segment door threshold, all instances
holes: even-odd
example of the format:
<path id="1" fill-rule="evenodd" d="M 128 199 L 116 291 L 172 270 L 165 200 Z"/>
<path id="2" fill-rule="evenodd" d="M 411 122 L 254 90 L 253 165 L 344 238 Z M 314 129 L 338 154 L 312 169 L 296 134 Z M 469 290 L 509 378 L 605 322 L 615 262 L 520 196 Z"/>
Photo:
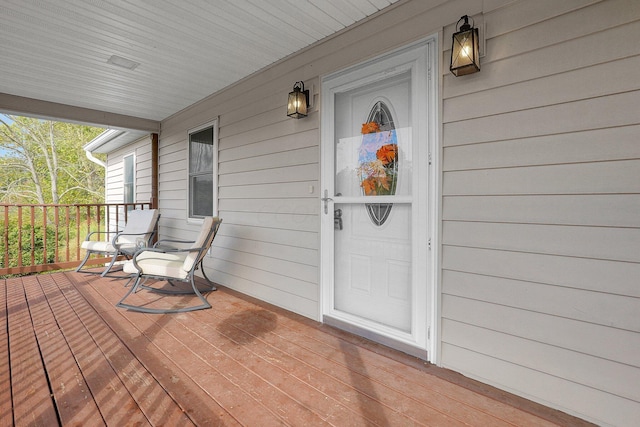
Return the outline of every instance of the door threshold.
<path id="1" fill-rule="evenodd" d="M 372 331 L 326 315 L 323 315 L 323 323 L 329 326 L 331 326 L 362 337 L 402 352 L 409 355 L 423 360 L 428 361 L 428 355 L 426 350 L 409 344 L 398 341 L 378 333 Z"/>

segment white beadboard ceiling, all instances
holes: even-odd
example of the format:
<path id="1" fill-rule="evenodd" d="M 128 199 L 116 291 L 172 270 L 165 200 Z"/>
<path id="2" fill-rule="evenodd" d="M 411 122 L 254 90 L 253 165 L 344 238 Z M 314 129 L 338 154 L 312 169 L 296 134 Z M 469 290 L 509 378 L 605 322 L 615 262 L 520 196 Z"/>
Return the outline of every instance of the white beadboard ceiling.
<path id="1" fill-rule="evenodd" d="M 159 121 L 265 67 L 293 53 L 335 33 L 385 8 L 399 0 L 0 0 L 0 93 Z M 108 62 L 113 55 L 138 63 L 134 70 L 118 67 Z"/>

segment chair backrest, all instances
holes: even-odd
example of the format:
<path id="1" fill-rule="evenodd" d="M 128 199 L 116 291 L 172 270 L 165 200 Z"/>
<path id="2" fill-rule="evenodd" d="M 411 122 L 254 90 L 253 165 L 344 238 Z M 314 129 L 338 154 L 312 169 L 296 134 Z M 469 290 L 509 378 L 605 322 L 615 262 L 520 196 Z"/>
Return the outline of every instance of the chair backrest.
<path id="1" fill-rule="evenodd" d="M 129 212 L 126 224 L 122 231 L 122 235 L 118 239 L 118 243 L 128 243 L 135 244 L 137 239 L 144 235 L 145 240 L 150 237 L 150 235 L 154 230 L 158 221 L 159 215 L 159 209 L 153 209 L 141 210 L 137 209 Z"/>
<path id="2" fill-rule="evenodd" d="M 210 247 L 217 233 L 219 227 L 222 220 L 218 217 L 205 217 L 198 236 L 191 248 L 193 249 L 197 248 L 201 248 L 199 252 L 194 251 L 189 253 L 185 259 L 182 269 L 187 272 L 191 271 L 203 258 Z"/>

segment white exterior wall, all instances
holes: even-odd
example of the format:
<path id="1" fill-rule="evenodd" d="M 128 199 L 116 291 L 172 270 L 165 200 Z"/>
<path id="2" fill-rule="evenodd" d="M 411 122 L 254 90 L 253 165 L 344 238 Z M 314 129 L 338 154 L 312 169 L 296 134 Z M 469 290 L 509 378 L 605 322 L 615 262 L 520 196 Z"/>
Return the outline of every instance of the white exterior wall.
<path id="1" fill-rule="evenodd" d="M 272 95 L 264 94 L 249 95 L 257 101 L 243 107 L 233 100 L 213 104 L 209 110 L 181 115 L 175 128 L 170 126 L 171 120 L 164 124 L 160 140 L 159 183 L 159 204 L 163 219 L 163 236 L 168 237 L 195 233 L 199 225 L 187 223 L 187 182 L 188 130 L 219 117 L 219 162 L 218 169 L 219 215 L 224 221 L 214 242 L 213 259 L 205 265 L 214 267 L 210 277 L 217 282 L 310 317 L 317 318 L 318 300 L 318 236 L 319 224 L 316 209 L 319 179 L 317 114 L 304 121 L 287 120 L 281 91 L 286 91 L 286 86 L 282 84 L 280 91 Z"/>
<path id="2" fill-rule="evenodd" d="M 145 137 L 139 140 L 108 154 L 107 159 L 105 194 L 105 203 L 123 203 L 124 197 L 123 157 L 134 154 L 135 158 L 134 168 L 135 172 L 135 203 L 149 203 L 151 198 L 151 172 L 152 162 L 150 137 Z M 112 220 L 115 218 L 115 212 L 111 212 Z M 122 212 L 119 213 L 122 222 L 124 217 Z"/>
<path id="3" fill-rule="evenodd" d="M 443 84 L 443 152 L 442 363 L 445 367 L 602 424 L 629 426 L 640 420 L 640 163 L 640 73 L 640 2 L 631 0 L 515 2 L 485 12 L 487 53 L 480 73 L 461 79 L 445 72 Z"/>
<path id="4" fill-rule="evenodd" d="M 441 277 L 441 343 L 440 364 L 469 376 L 601 424 L 630 425 L 640 418 L 640 143 L 640 81 L 637 70 L 640 63 L 640 3 L 633 0 L 441 1 L 413 0 L 391 7 L 387 12 L 270 67 L 163 121 L 160 138 L 159 195 L 162 237 L 187 237 L 199 227 L 187 222 L 187 131 L 219 117 L 219 214 L 224 220 L 206 266 L 211 278 L 224 285 L 314 319 L 320 319 L 319 282 L 320 183 L 319 178 L 319 77 L 438 32 L 441 36 L 441 149 L 439 166 L 442 170 Z M 448 71 L 450 42 L 455 22 L 466 13 L 486 23 L 486 52 L 480 73 L 455 79 Z M 288 119 L 285 114 L 287 92 L 301 79 L 315 98 L 311 114 L 303 120 Z"/>
<path id="5" fill-rule="evenodd" d="M 137 141 L 108 154 L 107 160 L 106 181 L 106 192 L 105 203 L 123 203 L 124 192 L 123 188 L 123 158 L 134 153 L 135 159 L 135 202 L 140 203 L 148 203 L 151 198 L 151 187 L 152 181 L 151 174 L 152 166 L 150 137 L 145 137 Z"/>

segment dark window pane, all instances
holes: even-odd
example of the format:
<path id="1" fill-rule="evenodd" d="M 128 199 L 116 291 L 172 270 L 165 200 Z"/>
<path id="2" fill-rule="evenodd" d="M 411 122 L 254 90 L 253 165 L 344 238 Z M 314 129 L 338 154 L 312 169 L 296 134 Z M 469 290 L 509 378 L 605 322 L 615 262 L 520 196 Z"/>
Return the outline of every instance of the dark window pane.
<path id="1" fill-rule="evenodd" d="M 191 208 L 190 217 L 200 217 L 213 215 L 213 179 L 212 175 L 208 175 L 204 176 L 192 177 L 191 181 L 190 208 Z"/>
<path id="2" fill-rule="evenodd" d="M 134 198 L 133 183 L 128 183 L 124 185 L 124 195 L 123 200 L 124 198 L 124 203 L 132 203 L 134 202 Z"/>
<path id="3" fill-rule="evenodd" d="M 213 128 L 207 128 L 207 129 L 191 134 L 190 135 L 190 162 L 189 166 L 190 174 L 197 174 L 201 172 L 213 171 Z"/>
<path id="4" fill-rule="evenodd" d="M 213 215 L 214 199 L 213 201 L 214 157 L 214 127 L 209 127 L 196 132 L 189 134 L 189 217 L 200 217 Z"/>
<path id="5" fill-rule="evenodd" d="M 123 158 L 123 203 L 132 203 L 135 201 L 134 184 L 134 155 L 130 155 Z"/>
<path id="6" fill-rule="evenodd" d="M 134 169 L 133 156 L 128 156 L 123 158 L 124 166 L 124 182 L 127 183 L 132 183 L 134 179 Z"/>

